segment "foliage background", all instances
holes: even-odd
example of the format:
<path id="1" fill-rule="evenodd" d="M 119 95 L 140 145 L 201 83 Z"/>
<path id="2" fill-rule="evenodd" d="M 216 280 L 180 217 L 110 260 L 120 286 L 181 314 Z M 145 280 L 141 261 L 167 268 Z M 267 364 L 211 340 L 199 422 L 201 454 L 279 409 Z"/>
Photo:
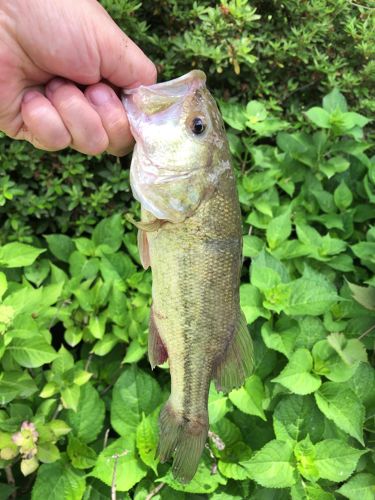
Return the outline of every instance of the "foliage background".
<path id="1" fill-rule="evenodd" d="M 375 170 L 371 147 L 373 133 L 368 118 L 373 115 L 374 55 L 373 11 L 369 2 L 349 2 L 345 0 L 225 2 L 161 0 L 154 2 L 103 0 L 103 5 L 126 32 L 157 62 L 161 79 L 173 78 L 197 66 L 205 70 L 226 122 L 235 165 L 244 220 L 244 261 L 241 300 L 256 347 L 256 371 L 243 388 L 228 395 L 210 393 L 211 437 L 196 479 L 186 488 L 172 481 L 168 465 L 157 465 L 154 456 L 157 440 L 157 414 L 168 393 L 168 372 L 163 368 L 150 372 L 146 352 L 151 280 L 139 265 L 133 228 L 125 220 L 124 213 L 139 214 L 128 187 L 129 158 L 85 157 L 74 152 L 48 153 L 37 151 L 25 143 L 0 138 L 0 268 L 0 398 L 0 498 L 6 498 L 17 484 L 17 498 L 82 499 L 110 498 L 115 465 L 117 498 L 145 499 L 153 490 L 155 499 L 212 498 L 290 499 L 375 498 L 375 372 L 374 368 Z"/>

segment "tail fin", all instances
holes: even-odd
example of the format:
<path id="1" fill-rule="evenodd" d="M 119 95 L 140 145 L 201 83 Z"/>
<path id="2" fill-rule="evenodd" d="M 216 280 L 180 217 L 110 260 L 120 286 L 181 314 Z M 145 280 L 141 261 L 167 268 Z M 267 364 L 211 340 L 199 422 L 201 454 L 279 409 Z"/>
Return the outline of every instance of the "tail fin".
<path id="1" fill-rule="evenodd" d="M 187 418 L 174 412 L 169 401 L 166 405 L 162 410 L 160 416 L 160 436 L 158 450 L 158 454 L 162 463 L 166 462 L 174 452 L 174 456 L 172 471 L 175 479 L 183 483 L 188 483 L 193 477 L 197 469 L 205 444 L 208 432 L 208 418 L 207 414 L 203 416 Z"/>

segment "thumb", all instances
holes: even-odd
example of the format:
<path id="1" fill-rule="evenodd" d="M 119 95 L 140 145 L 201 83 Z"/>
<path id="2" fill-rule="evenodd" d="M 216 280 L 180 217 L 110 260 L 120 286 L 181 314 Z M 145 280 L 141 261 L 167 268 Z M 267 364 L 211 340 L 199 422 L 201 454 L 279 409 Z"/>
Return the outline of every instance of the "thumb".
<path id="1" fill-rule="evenodd" d="M 149 85 L 155 83 L 157 78 L 157 73 L 155 65 L 143 52 L 115 23 L 104 10 L 100 5 L 98 5 L 106 14 L 108 21 L 104 30 L 103 24 L 99 22 L 100 25 L 94 27 L 97 34 L 97 46 L 100 56 L 100 70 L 102 78 L 106 79 L 114 85 L 118 87 L 129 88 L 141 85 Z"/>

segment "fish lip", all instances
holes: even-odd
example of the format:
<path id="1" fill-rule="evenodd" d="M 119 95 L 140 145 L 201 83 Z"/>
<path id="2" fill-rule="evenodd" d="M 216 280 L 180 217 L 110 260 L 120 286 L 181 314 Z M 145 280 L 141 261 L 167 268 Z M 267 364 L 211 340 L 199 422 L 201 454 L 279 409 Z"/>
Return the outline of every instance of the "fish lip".
<path id="1" fill-rule="evenodd" d="M 193 70 L 188 73 L 177 78 L 164 82 L 148 85 L 142 85 L 129 89 L 123 89 L 122 93 L 122 97 L 125 98 L 129 95 L 133 95 L 140 92 L 142 89 L 146 89 L 157 95 L 161 95 L 179 97 L 185 96 L 188 92 L 205 86 L 206 80 L 206 76 L 204 72 L 200 70 Z"/>

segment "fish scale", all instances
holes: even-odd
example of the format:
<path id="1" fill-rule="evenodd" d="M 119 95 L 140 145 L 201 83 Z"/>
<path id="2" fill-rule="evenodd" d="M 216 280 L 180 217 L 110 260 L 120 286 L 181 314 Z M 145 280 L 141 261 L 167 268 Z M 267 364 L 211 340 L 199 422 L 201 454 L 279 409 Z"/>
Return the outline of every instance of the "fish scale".
<path id="1" fill-rule="evenodd" d="M 142 219 L 138 226 L 140 251 L 143 265 L 152 269 L 152 304 L 149 339 L 149 357 L 152 366 L 163 363 L 168 357 L 171 379 L 171 395 L 160 415 L 159 457 L 162 462 L 173 456 L 173 475 L 182 482 L 189 482 L 196 472 L 208 433 L 208 395 L 210 383 L 213 379 L 218 389 L 228 391 L 241 385 L 252 370 L 252 345 L 239 303 L 242 238 L 241 217 L 235 180 L 231 167 L 229 150 L 220 114 L 213 99 L 205 87 L 205 78 L 202 72 L 195 71 L 173 81 L 132 90 L 124 102 L 137 143 L 131 166 L 131 178 L 133 193 L 142 204 Z M 199 120 L 199 137 L 193 135 L 195 119 Z"/>

